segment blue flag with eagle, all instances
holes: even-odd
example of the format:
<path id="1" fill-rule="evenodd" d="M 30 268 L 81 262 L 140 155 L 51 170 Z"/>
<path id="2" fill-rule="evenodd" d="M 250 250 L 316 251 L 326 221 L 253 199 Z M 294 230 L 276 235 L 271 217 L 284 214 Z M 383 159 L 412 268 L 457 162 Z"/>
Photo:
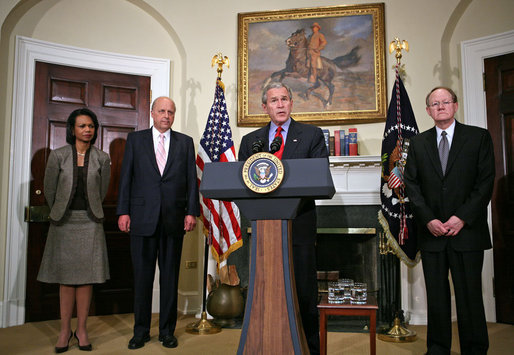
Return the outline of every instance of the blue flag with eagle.
<path id="1" fill-rule="evenodd" d="M 419 133 L 409 98 L 397 68 L 395 84 L 392 91 L 382 144 L 381 156 L 382 160 L 380 195 L 381 195 L 381 209 L 378 217 L 387 237 L 387 242 L 397 256 L 408 266 L 414 266 L 420 261 L 420 255 L 417 250 L 417 241 L 416 228 L 403 180 L 403 172 L 408 154 L 409 138 Z"/>

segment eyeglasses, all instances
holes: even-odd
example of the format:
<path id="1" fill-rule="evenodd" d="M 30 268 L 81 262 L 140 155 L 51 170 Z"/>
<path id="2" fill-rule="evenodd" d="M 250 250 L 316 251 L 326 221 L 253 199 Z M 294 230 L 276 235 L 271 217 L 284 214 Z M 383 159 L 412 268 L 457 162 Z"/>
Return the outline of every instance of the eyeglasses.
<path id="1" fill-rule="evenodd" d="M 446 106 L 453 103 L 453 101 L 445 101 L 441 102 L 434 102 L 428 105 L 433 108 L 437 108 L 442 105 L 445 106 Z"/>

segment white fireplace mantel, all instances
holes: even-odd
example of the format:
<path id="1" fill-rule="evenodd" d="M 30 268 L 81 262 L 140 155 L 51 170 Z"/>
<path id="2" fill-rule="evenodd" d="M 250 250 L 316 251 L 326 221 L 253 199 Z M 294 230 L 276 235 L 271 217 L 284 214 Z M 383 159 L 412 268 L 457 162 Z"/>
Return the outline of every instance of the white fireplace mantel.
<path id="1" fill-rule="evenodd" d="M 317 200 L 316 204 L 321 206 L 328 205 L 380 205 L 380 183 L 381 161 L 380 156 L 330 156 L 330 168 L 336 192 L 332 199 L 328 200 Z"/>

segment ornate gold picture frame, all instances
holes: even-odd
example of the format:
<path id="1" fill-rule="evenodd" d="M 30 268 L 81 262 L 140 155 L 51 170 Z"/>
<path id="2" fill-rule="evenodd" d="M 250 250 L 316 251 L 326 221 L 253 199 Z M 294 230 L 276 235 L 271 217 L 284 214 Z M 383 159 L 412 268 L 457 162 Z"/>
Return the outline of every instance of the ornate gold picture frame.
<path id="1" fill-rule="evenodd" d="M 293 90 L 293 116 L 296 120 L 321 125 L 328 125 L 384 121 L 387 113 L 385 66 L 384 3 L 373 4 L 295 9 L 264 12 L 238 13 L 238 126 L 262 126 L 270 120 L 262 109 L 261 100 L 262 88 L 271 81 L 282 81 Z"/>

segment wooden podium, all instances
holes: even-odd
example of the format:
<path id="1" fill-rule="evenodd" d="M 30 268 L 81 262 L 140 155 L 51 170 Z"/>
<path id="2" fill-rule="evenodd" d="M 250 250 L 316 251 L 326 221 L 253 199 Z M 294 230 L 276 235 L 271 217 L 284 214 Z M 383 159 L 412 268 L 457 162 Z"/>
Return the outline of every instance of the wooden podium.
<path id="1" fill-rule="evenodd" d="M 250 262 L 249 286 L 242 331 L 237 354 L 308 354 L 309 352 L 299 314 L 292 260 L 291 226 L 302 198 L 319 199 L 329 199 L 334 195 L 335 190 L 329 168 L 328 159 L 305 159 L 283 160 L 284 170 L 284 180 L 276 190 L 267 194 L 255 193 L 245 186 L 242 176 L 243 162 L 205 164 L 200 190 L 205 198 L 234 201 L 245 216 L 252 221 L 252 240 Z"/>

